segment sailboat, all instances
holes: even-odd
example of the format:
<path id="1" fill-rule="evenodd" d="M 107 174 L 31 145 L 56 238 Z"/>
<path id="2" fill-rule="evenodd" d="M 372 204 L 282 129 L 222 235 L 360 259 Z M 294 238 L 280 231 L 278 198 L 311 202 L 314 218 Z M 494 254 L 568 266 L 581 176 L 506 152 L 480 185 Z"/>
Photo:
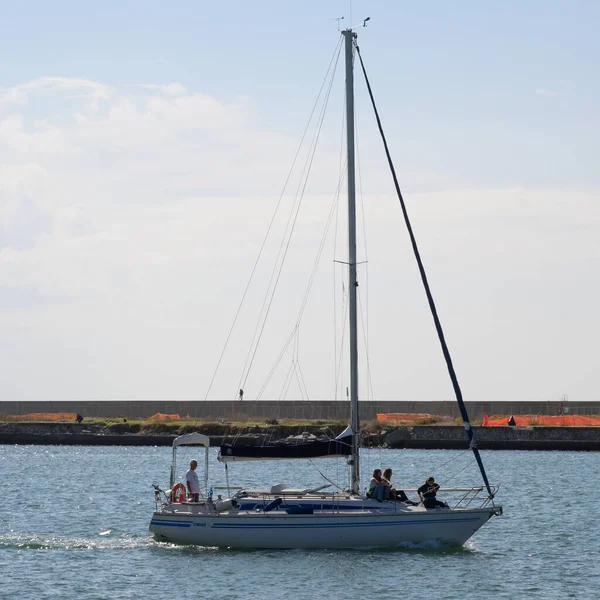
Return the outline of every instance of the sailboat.
<path id="1" fill-rule="evenodd" d="M 349 488 L 331 492 L 328 485 L 315 488 L 294 488 L 280 483 L 266 489 L 240 489 L 226 498 L 213 498 L 213 489 L 209 487 L 209 437 L 198 433 L 183 435 L 174 440 L 169 490 L 165 492 L 155 485 L 156 509 L 152 516 L 149 529 L 156 539 L 170 542 L 215 547 L 248 548 L 331 548 L 386 547 L 428 543 L 447 545 L 462 545 L 492 517 L 502 514 L 502 507 L 494 503 L 497 487 L 489 484 L 448 351 L 394 172 L 392 172 L 419 267 L 472 451 L 482 474 L 484 484 L 479 487 L 444 489 L 447 493 L 458 492 L 459 500 L 450 507 L 427 508 L 398 501 L 379 501 L 361 491 L 360 478 L 358 371 L 356 215 L 354 125 L 354 58 L 356 53 L 360 56 L 355 28 L 342 30 L 345 58 L 348 203 L 348 262 L 349 288 L 350 425 L 334 439 L 258 446 L 222 444 L 218 459 L 224 463 L 253 460 L 294 459 L 341 456 L 347 458 L 350 471 Z M 176 484 L 177 451 L 188 446 L 203 447 L 205 452 L 203 488 L 199 502 L 187 502 L 183 483 Z M 375 112 L 376 108 L 367 77 L 367 84 Z M 390 164 L 389 152 L 384 137 L 384 143 Z"/>

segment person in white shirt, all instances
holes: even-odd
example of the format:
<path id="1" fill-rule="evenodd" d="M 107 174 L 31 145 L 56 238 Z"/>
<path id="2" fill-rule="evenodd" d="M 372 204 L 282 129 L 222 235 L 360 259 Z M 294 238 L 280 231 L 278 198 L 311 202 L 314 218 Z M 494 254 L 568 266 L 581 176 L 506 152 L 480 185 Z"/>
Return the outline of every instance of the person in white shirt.
<path id="1" fill-rule="evenodd" d="M 199 502 L 199 494 L 200 490 L 198 476 L 195 471 L 198 464 L 196 460 L 192 459 L 190 462 L 190 468 L 186 474 L 186 481 L 188 492 L 188 496 L 192 502 Z"/>

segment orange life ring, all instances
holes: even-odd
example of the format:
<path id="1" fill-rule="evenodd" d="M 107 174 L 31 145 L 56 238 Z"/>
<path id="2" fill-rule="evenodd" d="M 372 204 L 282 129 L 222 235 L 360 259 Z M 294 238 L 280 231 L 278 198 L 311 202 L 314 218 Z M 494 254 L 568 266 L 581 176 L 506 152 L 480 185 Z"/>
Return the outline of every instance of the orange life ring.
<path id="1" fill-rule="evenodd" d="M 171 498 L 172 503 L 179 503 L 184 502 L 187 498 L 187 494 L 185 486 L 181 483 L 177 483 L 172 489 Z"/>

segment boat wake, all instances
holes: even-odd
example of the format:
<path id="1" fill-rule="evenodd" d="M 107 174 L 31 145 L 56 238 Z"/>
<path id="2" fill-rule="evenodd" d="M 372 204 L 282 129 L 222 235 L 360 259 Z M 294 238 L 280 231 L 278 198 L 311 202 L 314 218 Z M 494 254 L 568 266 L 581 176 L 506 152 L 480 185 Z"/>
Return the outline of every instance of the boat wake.
<path id="1" fill-rule="evenodd" d="M 135 550 L 145 548 L 156 550 L 163 550 L 174 551 L 185 554 L 202 554 L 208 552 L 230 553 L 283 552 L 328 552 L 328 549 L 282 550 L 221 548 L 215 547 L 203 547 L 191 545 L 183 545 L 157 541 L 147 536 L 126 536 L 115 538 L 108 537 L 106 531 L 101 531 L 97 537 L 70 537 L 31 535 L 0 535 L 0 550 L 67 550 L 88 549 Z M 416 544 L 407 542 L 393 547 L 384 547 L 380 548 L 368 547 L 343 550 L 347 552 L 374 552 L 379 553 L 402 552 L 421 552 L 470 554 L 477 551 L 474 543 L 468 543 L 464 546 L 449 546 L 433 541 Z"/>
<path id="2" fill-rule="evenodd" d="M 433 540 L 431 541 L 417 543 L 411 542 L 404 542 L 392 547 L 371 548 L 357 549 L 358 550 L 368 550 L 371 552 L 379 552 L 383 553 L 396 552 L 412 552 L 442 554 L 471 554 L 477 551 L 475 544 L 471 543 L 471 539 L 463 545 L 450 545 L 437 541 Z"/>
<path id="3" fill-rule="evenodd" d="M 92 549 L 134 550 L 148 546 L 150 541 L 147 536 L 127 536 L 116 538 L 111 538 L 104 532 L 100 532 L 97 537 L 69 537 L 34 535 L 0 535 L 0 550 L 7 549 L 32 550 L 57 550 Z"/>
<path id="4" fill-rule="evenodd" d="M 208 552 L 254 552 L 254 549 L 246 549 L 220 548 L 216 546 L 202 546 L 186 544 L 181 544 L 155 540 L 151 538 L 148 543 L 153 550 L 161 550 L 174 551 L 186 555 L 193 555 L 204 554 Z"/>
<path id="5" fill-rule="evenodd" d="M 367 552 L 371 554 L 384 553 L 418 553 L 470 555 L 477 552 L 476 544 L 470 540 L 464 545 L 460 546 L 454 545 L 450 546 L 441 542 L 431 541 L 417 543 L 407 542 L 391 547 L 378 547 L 368 546 L 352 548 L 314 548 L 298 549 L 290 548 L 286 549 L 280 548 L 244 548 L 209 546 L 201 546 L 190 544 L 182 544 L 163 541 L 151 540 L 150 544 L 152 548 L 179 552 L 180 553 L 193 555 L 214 552 L 232 554 L 311 553 L 331 553 L 334 549 L 336 553 L 363 553 Z"/>

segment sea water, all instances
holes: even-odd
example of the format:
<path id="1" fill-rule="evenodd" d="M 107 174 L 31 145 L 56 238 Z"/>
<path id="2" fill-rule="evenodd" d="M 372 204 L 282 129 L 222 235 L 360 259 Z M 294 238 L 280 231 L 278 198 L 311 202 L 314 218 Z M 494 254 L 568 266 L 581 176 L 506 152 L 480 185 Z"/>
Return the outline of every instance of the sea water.
<path id="1" fill-rule="evenodd" d="M 170 597 L 214 599 L 279 598 L 459 599 L 466 598 L 594 598 L 600 588 L 600 561 L 598 479 L 600 455 L 596 453 L 562 452 L 482 451 L 490 480 L 501 485 L 497 499 L 504 508 L 504 516 L 492 519 L 462 548 L 406 548 L 383 550 L 234 550 L 178 546 L 154 541 L 147 531 L 154 504 L 152 482 L 167 488 L 171 448 L 159 447 L 0 446 L 0 478 L 3 494 L 0 512 L 0 598 L 51 598 L 72 599 L 163 598 Z M 431 474 L 445 487 L 482 482 L 470 451 L 394 450 L 366 450 L 361 453 L 363 482 L 375 467 L 393 467 L 396 487 L 415 488 Z M 247 487 L 283 482 L 295 486 L 317 486 L 346 478 L 343 459 L 306 462 L 279 461 L 236 464 L 230 469 L 231 482 Z M 211 482 L 215 487 L 225 485 L 223 466 L 216 462 L 215 449 L 210 449 Z M 203 466 L 202 448 L 183 452 L 177 475 L 181 479 L 192 456 Z"/>

